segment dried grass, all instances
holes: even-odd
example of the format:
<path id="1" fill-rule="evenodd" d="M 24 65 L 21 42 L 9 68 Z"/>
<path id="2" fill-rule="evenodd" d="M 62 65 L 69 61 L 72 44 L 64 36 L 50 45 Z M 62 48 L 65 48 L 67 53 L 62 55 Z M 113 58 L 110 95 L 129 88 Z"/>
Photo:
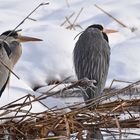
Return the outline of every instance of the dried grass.
<path id="1" fill-rule="evenodd" d="M 100 7 L 96 4 L 94 6 L 100 10 L 105 14 L 111 18 L 112 19 L 123 27 L 128 29 L 132 31 L 130 32 L 133 32 L 137 30 L 137 28 L 135 27 L 129 27 L 121 21 L 116 18 L 109 13 L 104 10 L 104 9 Z"/>
<path id="2" fill-rule="evenodd" d="M 119 131 L 116 132 L 120 135 L 120 140 L 124 132 L 121 130 L 124 128 L 140 128 L 140 116 L 133 113 L 135 112 L 140 113 L 140 99 L 134 98 L 131 95 L 130 99 L 125 99 L 121 97 L 128 96 L 133 94 L 138 95 L 139 91 L 140 81 L 136 81 L 138 82 L 133 83 L 126 87 L 121 89 L 112 90 L 108 90 L 105 94 L 101 96 L 91 100 L 89 105 L 83 107 L 78 105 L 84 105 L 83 102 L 66 107 L 72 111 L 68 112 L 63 111 L 67 108 L 58 109 L 53 109 L 46 106 L 41 101 L 48 97 L 53 96 L 60 93 L 60 90 L 52 94 L 46 93 L 38 97 L 35 97 L 31 95 L 27 95 L 0 108 L 1 113 L 0 114 L 0 118 L 1 122 L 0 127 L 0 138 L 6 138 L 8 135 L 12 140 L 23 139 L 37 139 L 41 140 L 54 139 L 65 139 L 69 138 L 73 135 L 79 139 L 82 139 L 83 132 L 86 130 L 94 130 L 91 128 L 115 128 Z M 71 93 L 75 91 L 70 89 L 72 89 L 80 87 L 80 89 L 84 89 L 89 86 L 90 82 L 85 80 L 82 80 L 75 82 L 61 90 L 61 94 L 63 92 L 68 93 L 65 91 L 71 90 Z M 46 107 L 46 111 L 37 113 L 32 113 L 31 111 L 34 102 L 39 102 Z M 92 109 L 91 106 L 96 104 L 96 108 Z M 129 117 L 121 117 L 126 114 Z M 98 104 L 100 100 L 101 104 Z M 28 106 L 28 109 L 24 108 Z M 112 133 L 110 130 L 108 133 Z M 90 107 L 90 109 L 87 108 Z"/>
<path id="3" fill-rule="evenodd" d="M 63 25 L 68 24 L 66 27 L 66 29 L 72 30 L 76 30 L 76 27 L 78 27 L 82 29 L 81 25 L 77 24 L 77 21 L 84 8 L 81 8 L 79 12 L 77 14 L 73 21 L 71 21 L 71 19 L 75 14 L 75 12 L 74 12 L 69 16 L 68 17 L 66 16 L 64 21 L 63 24 L 62 22 L 60 26 L 65 26 Z"/>

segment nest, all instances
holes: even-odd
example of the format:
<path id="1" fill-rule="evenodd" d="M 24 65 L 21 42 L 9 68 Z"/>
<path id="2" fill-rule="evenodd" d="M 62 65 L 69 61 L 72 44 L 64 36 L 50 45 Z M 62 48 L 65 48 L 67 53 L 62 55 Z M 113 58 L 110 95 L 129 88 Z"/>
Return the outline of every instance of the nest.
<path id="1" fill-rule="evenodd" d="M 140 128 L 140 116 L 138 115 L 140 111 L 140 99 L 134 97 L 138 97 L 139 91 L 140 81 L 131 84 L 121 89 L 107 90 L 102 96 L 92 99 L 89 104 L 85 105 L 85 103 L 81 102 L 61 109 L 57 109 L 49 108 L 41 102 L 48 97 L 56 95 L 64 92 L 65 94 L 69 91 L 74 92 L 74 90 L 70 90 L 77 88 L 84 89 L 91 84 L 89 81 L 84 80 L 80 80 L 69 85 L 64 88 L 60 91 L 55 92 L 50 94 L 48 92 L 41 95 L 37 97 L 31 95 L 27 95 L 0 108 L 1 113 L 0 114 L 0 118 L 1 122 L 0 127 L 0 139 L 9 139 L 16 140 L 23 139 L 21 140 L 34 139 L 44 140 L 51 139 L 68 139 L 74 137 L 80 140 L 84 138 L 84 134 L 87 134 L 87 132 L 93 132 L 98 129 L 107 133 L 112 134 L 112 132 L 118 135 L 118 133 L 121 137 L 124 133 L 123 128 Z M 34 113 L 31 111 L 34 102 L 40 102 L 47 109 L 42 112 Z M 64 109 L 70 109 L 70 112 L 65 112 Z M 112 130 L 108 128 L 116 128 L 116 132 Z M 133 134 L 139 136 L 139 134 Z M 93 108 L 92 106 L 97 106 Z"/>

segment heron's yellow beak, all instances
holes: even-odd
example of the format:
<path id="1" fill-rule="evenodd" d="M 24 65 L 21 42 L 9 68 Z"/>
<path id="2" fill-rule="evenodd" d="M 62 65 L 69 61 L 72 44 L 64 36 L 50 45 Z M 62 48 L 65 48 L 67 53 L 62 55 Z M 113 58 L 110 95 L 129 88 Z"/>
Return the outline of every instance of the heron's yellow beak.
<path id="1" fill-rule="evenodd" d="M 34 38 L 35 37 L 22 36 L 18 36 L 18 40 L 19 38 L 20 42 L 24 42 L 35 41 L 44 41 L 42 39 Z"/>
<path id="2" fill-rule="evenodd" d="M 103 32 L 107 34 L 119 32 L 117 30 L 111 29 L 103 29 Z"/>

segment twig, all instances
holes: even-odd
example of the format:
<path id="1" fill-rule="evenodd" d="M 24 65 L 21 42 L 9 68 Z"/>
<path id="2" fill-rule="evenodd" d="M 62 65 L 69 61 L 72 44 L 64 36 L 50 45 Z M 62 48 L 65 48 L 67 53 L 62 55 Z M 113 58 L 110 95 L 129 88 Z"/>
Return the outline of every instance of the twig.
<path id="1" fill-rule="evenodd" d="M 7 66 L 0 58 L 0 62 L 4 67 L 5 65 L 5 69 L 6 67 L 16 78 L 20 80 L 20 78 Z"/>
<path id="2" fill-rule="evenodd" d="M 58 114 L 56 113 L 50 108 L 39 100 L 38 101 L 38 102 L 48 109 L 48 110 L 52 112 L 56 115 Z M 32 96 L 35 100 L 35 96 L 31 95 L 29 96 Z"/>
<path id="3" fill-rule="evenodd" d="M 75 29 L 73 25 L 67 17 L 65 17 L 67 22 L 69 23 L 69 27 L 68 25 L 67 29 L 72 29 L 72 27 L 75 31 Z"/>
<path id="4" fill-rule="evenodd" d="M 124 83 L 132 84 L 133 82 L 121 80 L 113 79 L 109 87 L 110 90 L 115 82 Z"/>
<path id="5" fill-rule="evenodd" d="M 83 8 L 81 8 L 75 19 L 72 24 L 72 27 L 70 28 L 71 30 L 74 26 L 78 18 L 83 10 Z"/>
<path id="6" fill-rule="evenodd" d="M 71 112 L 65 113 L 61 111 L 63 110 L 55 110 L 55 113 L 49 110 L 42 112 L 36 113 L 32 113 L 30 109 L 25 108 L 29 105 L 32 106 L 34 99 L 32 100 L 30 95 L 27 96 L 21 99 L 23 100 L 24 98 L 23 104 L 19 103 L 19 100 L 17 100 L 17 105 L 15 101 L 13 104 L 6 105 L 1 112 L 5 110 L 5 113 L 1 113 L 0 120 L 5 122 L 0 124 L 0 131 L 2 136 L 6 136 L 5 131 L 4 133 L 3 129 L 5 130 L 14 137 L 15 136 L 22 138 L 35 139 L 40 136 L 40 138 L 53 138 L 51 137 L 47 137 L 51 131 L 56 139 L 56 135 L 63 136 L 68 136 L 72 137 L 72 135 L 76 138 L 77 134 L 81 135 L 81 137 L 79 135 L 78 138 L 83 138 L 82 137 L 82 133 L 79 132 L 84 132 L 85 130 L 89 130 L 92 128 L 118 128 L 119 132 L 115 132 L 107 130 L 107 133 L 109 133 L 114 137 L 112 138 L 116 139 L 116 133 L 121 135 L 119 135 L 120 140 L 122 138 L 123 134 L 129 134 L 131 133 L 121 131 L 124 128 L 139 128 L 140 116 L 137 116 L 137 114 L 130 118 L 129 116 L 122 118 L 122 114 L 131 108 L 139 107 L 140 103 L 140 99 L 123 100 L 119 101 L 117 97 L 114 102 L 103 103 L 105 104 L 99 105 L 96 109 L 80 108 L 79 108 L 75 106 L 76 109 L 71 110 Z M 65 90 L 72 88 L 77 88 L 77 86 L 82 86 L 80 87 L 84 89 L 87 84 L 88 86 L 88 82 L 86 81 L 79 80 L 78 82 L 75 82 L 71 85 L 62 89 L 62 93 Z M 129 89 L 134 87 L 140 85 L 140 81 L 138 81 L 124 88 L 110 93 L 114 96 L 117 94 L 121 94 L 121 95 Z M 43 97 L 41 97 L 37 100 L 35 99 L 37 101 L 41 101 Z M 48 97 L 44 93 L 43 98 L 44 98 Z M 97 102 L 95 101 L 99 99 L 98 98 L 93 100 L 93 102 Z M 43 131 L 43 137 L 42 135 L 42 131 L 39 130 L 45 129 Z M 107 98 L 111 98 L 113 96 L 107 96 Z M 16 114 L 16 115 L 11 116 L 11 113 Z M 130 114 L 134 112 L 129 112 L 126 114 Z M 29 98 L 30 96 L 29 101 L 28 100 L 28 96 Z M 16 129 L 20 131 L 15 131 Z M 23 110 L 26 109 L 28 110 Z"/>
<path id="7" fill-rule="evenodd" d="M 138 28 L 133 28 L 135 27 L 131 28 L 129 27 L 120 21 L 116 18 L 114 17 L 110 14 L 104 10 L 96 4 L 94 6 L 101 10 L 101 11 L 107 15 L 118 23 L 122 26 L 131 30 L 131 32 L 133 32 Z"/>
<path id="8" fill-rule="evenodd" d="M 46 96 L 46 94 L 47 93 L 56 88 L 58 86 L 68 80 L 71 76 L 68 77 L 63 80 L 61 80 L 63 81 L 54 86 L 50 89 L 47 91 L 46 92 L 46 93 L 45 93 L 41 95 L 34 99 L 37 100 L 44 99 L 44 96 Z M 56 92 L 56 94 L 55 93 L 50 95 L 47 95 L 47 98 L 48 97 L 52 96 L 58 94 L 59 91 L 60 93 L 60 90 Z"/>
<path id="9" fill-rule="evenodd" d="M 66 127 L 66 136 L 69 137 L 70 135 L 70 128 L 68 119 L 66 115 L 64 115 L 64 119 Z"/>
<path id="10" fill-rule="evenodd" d="M 74 11 L 70 16 L 66 18 L 65 16 L 65 18 L 66 20 L 59 26 L 63 26 L 67 21 L 67 19 L 70 19 L 75 13 Z"/>
<path id="11" fill-rule="evenodd" d="M 81 8 L 74 21 L 73 24 L 74 25 L 82 12 L 84 8 Z"/>
<path id="12" fill-rule="evenodd" d="M 32 104 L 30 104 L 30 107 L 27 111 L 24 117 L 21 118 L 17 123 L 17 124 L 24 120 L 26 117 L 30 112 L 32 108 Z M 30 95 L 29 94 L 28 96 L 23 103 L 24 104 L 25 103 L 28 98 L 30 103 L 31 101 Z M 22 107 L 23 109 L 22 105 L 21 107 L 19 107 L 17 112 L 19 112 L 21 109 Z M 16 113 L 15 115 L 16 117 L 18 113 Z"/>
<path id="13" fill-rule="evenodd" d="M 60 139 L 65 139 L 65 140 L 69 138 L 65 136 L 50 136 L 46 138 L 42 138 L 39 140 L 46 140 L 57 139 L 55 140 Z"/>
<path id="14" fill-rule="evenodd" d="M 119 138 L 121 140 L 122 138 L 122 134 L 121 130 L 120 123 L 117 117 L 116 116 L 115 114 L 115 119 L 116 125 L 119 131 L 119 135 L 120 133 Z"/>
<path id="15" fill-rule="evenodd" d="M 27 19 L 40 7 L 44 5 L 48 5 L 50 3 L 42 3 L 40 4 L 33 10 L 20 22 L 12 31 L 12 32 L 9 33 L 3 40 L 4 42 L 7 38 L 7 37 L 15 31 L 16 31 L 17 28 L 23 24 L 26 20 Z"/>
<path id="16" fill-rule="evenodd" d="M 79 12 L 72 23 L 70 20 L 70 18 L 76 13 L 73 12 L 69 17 L 65 17 L 66 20 L 59 26 L 63 26 L 66 22 L 69 23 L 69 26 L 65 28 L 72 30 L 70 29 L 74 29 L 74 31 L 76 26 L 82 29 L 82 28 L 79 24 L 75 24 L 78 18 L 83 10 L 83 8 L 81 8 Z"/>
<path id="17" fill-rule="evenodd" d="M 135 27 L 129 27 L 116 18 L 114 17 L 110 14 L 104 10 L 96 4 L 94 6 L 101 10 L 103 12 L 107 15 L 118 23 L 122 26 L 131 30 L 131 32 L 133 32 L 138 29 Z"/>
<path id="18" fill-rule="evenodd" d="M 107 133 L 114 132 L 112 133 L 117 133 L 117 134 L 121 132 L 110 130 L 102 130 L 102 129 L 100 130 Z M 122 132 L 122 134 L 127 134 L 131 135 L 140 136 L 140 134 L 128 132 Z"/>
<path id="19" fill-rule="evenodd" d="M 28 17 L 28 19 L 33 21 L 37 21 L 37 20 L 30 17 Z"/>
<path id="20" fill-rule="evenodd" d="M 94 6 L 101 10 L 103 12 L 114 20 L 122 26 L 128 28 L 127 26 L 117 19 L 107 12 L 97 5 L 95 4 Z"/>

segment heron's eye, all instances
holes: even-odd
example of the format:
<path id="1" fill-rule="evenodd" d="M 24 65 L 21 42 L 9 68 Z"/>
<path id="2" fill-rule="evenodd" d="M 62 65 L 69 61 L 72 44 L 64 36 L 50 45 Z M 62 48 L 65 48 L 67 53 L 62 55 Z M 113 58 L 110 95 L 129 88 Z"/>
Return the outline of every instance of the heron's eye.
<path id="1" fill-rule="evenodd" d="M 19 33 L 15 31 L 16 32 L 14 32 L 10 35 L 16 39 L 18 38 L 19 34 Z"/>
<path id="2" fill-rule="evenodd" d="M 17 37 L 20 36 L 21 36 L 21 32 L 17 32 Z"/>

